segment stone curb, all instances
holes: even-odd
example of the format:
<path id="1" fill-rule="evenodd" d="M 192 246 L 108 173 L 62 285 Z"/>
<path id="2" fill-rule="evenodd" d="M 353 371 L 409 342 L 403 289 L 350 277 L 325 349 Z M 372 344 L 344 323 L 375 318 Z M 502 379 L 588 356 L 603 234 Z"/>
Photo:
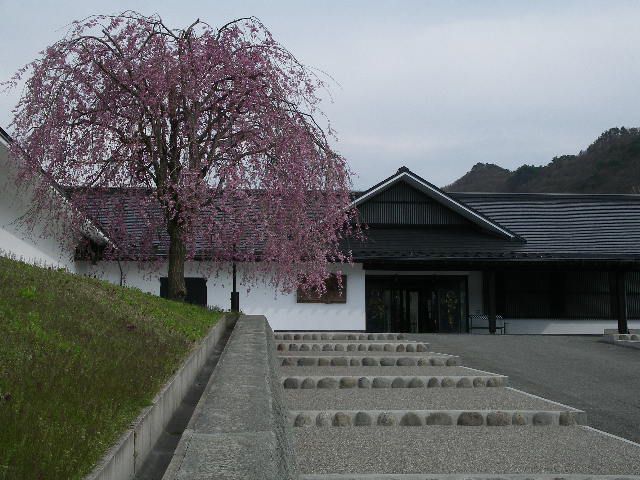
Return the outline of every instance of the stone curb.
<path id="1" fill-rule="evenodd" d="M 276 348 L 279 352 L 286 351 L 359 351 L 392 352 L 429 352 L 429 343 L 403 342 L 368 342 L 348 343 L 344 342 L 336 343 L 310 342 L 281 343 L 277 343 Z"/>
<path id="2" fill-rule="evenodd" d="M 164 480 L 182 480 L 199 478 L 262 480 L 274 478 L 285 480 L 297 479 L 293 442 L 293 434 L 288 422 L 288 412 L 279 375 L 272 331 L 264 316 L 252 315 L 242 315 L 238 320 L 224 350 L 163 477 Z"/>
<path id="3" fill-rule="evenodd" d="M 328 427 L 369 426 L 456 426 L 460 427 L 491 426 L 562 426 L 585 425 L 587 421 L 585 412 L 577 410 L 565 411 L 515 410 L 366 410 L 314 410 L 304 411 L 297 410 L 290 411 L 289 422 L 294 427 Z"/>
<path id="4" fill-rule="evenodd" d="M 291 376 L 283 377 L 282 384 L 284 389 L 343 389 L 360 388 L 364 389 L 389 388 L 454 388 L 503 387 L 508 384 L 508 377 L 504 376 L 492 375 L 494 376 Z"/>
<path id="5" fill-rule="evenodd" d="M 278 332 L 273 335 L 276 340 L 379 340 L 406 340 L 407 338 L 405 334 L 396 333 L 374 334 L 367 334 L 352 332 L 345 332 L 341 333 L 335 332 L 308 332 L 304 333 L 296 332 Z"/>
<path id="6" fill-rule="evenodd" d="M 636 475 L 600 475 L 578 474 L 443 474 L 439 475 L 427 474 L 319 474 L 317 475 L 301 475 L 298 480 L 640 480 L 640 476 Z"/>
<path id="7" fill-rule="evenodd" d="M 372 366 L 376 367 L 383 366 L 449 366 L 461 366 L 461 359 L 458 357 L 441 355 L 437 354 L 435 355 L 430 355 L 410 357 L 394 356 L 396 355 L 364 357 L 356 356 L 324 357 L 306 356 L 283 356 L 279 357 L 281 366 Z"/>
<path id="8" fill-rule="evenodd" d="M 640 334 L 614 334 L 610 335 L 605 335 L 601 340 L 602 342 L 612 344 L 614 345 L 640 349 Z"/>
<path id="9" fill-rule="evenodd" d="M 123 480 L 133 478 L 138 469 L 142 466 L 173 415 L 181 403 L 199 372 L 224 335 L 227 329 L 233 328 L 236 319 L 232 316 L 225 314 L 202 340 L 198 346 L 194 349 L 170 380 L 165 384 L 153 400 L 151 406 L 147 407 L 132 424 L 130 429 L 122 435 L 116 444 L 105 455 L 88 475 L 83 480 Z"/>

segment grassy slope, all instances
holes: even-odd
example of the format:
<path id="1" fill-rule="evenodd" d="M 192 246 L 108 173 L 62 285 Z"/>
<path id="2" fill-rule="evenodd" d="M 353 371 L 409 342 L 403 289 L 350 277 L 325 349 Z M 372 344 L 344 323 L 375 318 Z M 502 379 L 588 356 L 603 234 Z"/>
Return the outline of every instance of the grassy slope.
<path id="1" fill-rule="evenodd" d="M 136 290 L 114 286 L 105 282 L 32 266 L 0 257 L 0 479 L 26 478 L 30 479 L 81 478 L 116 440 L 187 356 L 195 341 L 204 336 L 220 315 L 201 308 L 165 300 Z"/>

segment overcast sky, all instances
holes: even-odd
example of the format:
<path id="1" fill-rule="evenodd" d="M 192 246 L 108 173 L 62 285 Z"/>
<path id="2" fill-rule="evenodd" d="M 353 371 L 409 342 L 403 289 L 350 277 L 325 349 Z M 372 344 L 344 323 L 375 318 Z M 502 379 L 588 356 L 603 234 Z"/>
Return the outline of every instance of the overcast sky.
<path id="1" fill-rule="evenodd" d="M 64 33 L 67 23 L 94 13 L 114 13 L 131 8 L 146 14 L 159 13 L 170 26 L 185 27 L 197 17 L 217 27 L 236 17 L 258 16 L 278 39 L 304 63 L 328 72 L 339 84 L 332 86 L 333 102 L 323 107 L 339 135 L 338 150 L 348 159 L 356 175 L 353 186 L 364 189 L 405 165 L 439 186 L 447 185 L 479 162 L 492 162 L 511 169 L 524 164 L 545 164 L 555 155 L 578 152 L 605 130 L 614 126 L 640 126 L 640 1 L 632 1 L 392 1 L 235 1 L 108 1 L 0 1 L 0 79 L 6 79 Z M 0 125 L 7 128 L 19 91 L 0 95 Z"/>

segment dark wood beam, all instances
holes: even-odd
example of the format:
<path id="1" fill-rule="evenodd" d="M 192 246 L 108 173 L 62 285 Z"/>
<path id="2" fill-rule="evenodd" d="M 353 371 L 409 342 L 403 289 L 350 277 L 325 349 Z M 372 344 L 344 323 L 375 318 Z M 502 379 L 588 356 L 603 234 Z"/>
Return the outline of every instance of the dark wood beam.
<path id="1" fill-rule="evenodd" d="M 609 272 L 610 278 L 610 288 L 611 310 L 612 318 L 616 319 L 618 323 L 618 333 L 623 334 L 629 333 L 628 330 L 627 311 L 626 294 L 626 272 L 622 270 Z"/>

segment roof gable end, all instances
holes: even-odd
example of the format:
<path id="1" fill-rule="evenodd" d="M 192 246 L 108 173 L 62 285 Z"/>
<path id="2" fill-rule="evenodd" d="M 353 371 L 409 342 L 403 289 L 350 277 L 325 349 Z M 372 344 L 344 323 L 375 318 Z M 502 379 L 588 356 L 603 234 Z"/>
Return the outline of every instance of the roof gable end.
<path id="1" fill-rule="evenodd" d="M 378 198 L 385 192 L 402 183 L 406 184 L 416 191 L 422 194 L 463 218 L 484 230 L 497 236 L 511 240 L 523 240 L 511 231 L 460 201 L 455 199 L 434 185 L 412 172 L 406 167 L 401 167 L 396 173 L 362 193 L 359 197 L 352 202 L 352 207 L 359 207 L 371 200 Z"/>

